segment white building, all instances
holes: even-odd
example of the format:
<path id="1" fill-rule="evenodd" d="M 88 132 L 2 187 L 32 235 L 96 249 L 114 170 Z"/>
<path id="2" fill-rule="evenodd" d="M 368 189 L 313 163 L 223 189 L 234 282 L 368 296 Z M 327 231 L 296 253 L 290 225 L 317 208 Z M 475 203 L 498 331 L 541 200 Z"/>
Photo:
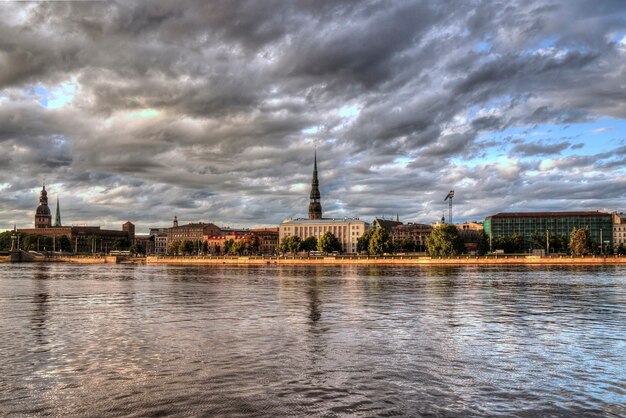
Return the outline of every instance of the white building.
<path id="1" fill-rule="evenodd" d="M 322 235 L 327 232 L 332 232 L 341 244 L 343 252 L 348 253 L 357 253 L 357 241 L 363 234 L 370 224 L 355 218 L 326 219 L 325 218 L 312 220 L 308 219 L 285 219 L 279 226 L 279 242 L 282 242 L 284 238 L 291 236 L 297 236 L 302 240 L 312 236 L 319 240 Z"/>

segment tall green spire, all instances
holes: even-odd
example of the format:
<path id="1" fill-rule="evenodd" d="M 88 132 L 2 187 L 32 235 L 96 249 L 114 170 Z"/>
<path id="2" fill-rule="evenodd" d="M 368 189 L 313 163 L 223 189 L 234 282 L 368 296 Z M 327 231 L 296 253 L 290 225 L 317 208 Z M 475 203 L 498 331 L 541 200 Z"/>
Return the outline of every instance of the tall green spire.
<path id="1" fill-rule="evenodd" d="M 56 227 L 60 227 L 62 226 L 61 219 L 60 209 L 58 195 L 57 197 L 56 214 L 55 218 L 55 222 L 54 226 Z"/>

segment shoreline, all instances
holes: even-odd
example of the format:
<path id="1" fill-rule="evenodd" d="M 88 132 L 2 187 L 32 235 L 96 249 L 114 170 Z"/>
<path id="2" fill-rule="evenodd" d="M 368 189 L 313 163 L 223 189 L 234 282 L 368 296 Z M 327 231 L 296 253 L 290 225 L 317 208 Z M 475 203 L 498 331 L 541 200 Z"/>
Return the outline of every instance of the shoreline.
<path id="1" fill-rule="evenodd" d="M 452 266 L 501 265 L 626 265 L 626 257 L 605 257 L 601 256 L 579 257 L 549 257 L 510 255 L 499 255 L 497 256 L 463 256 L 447 258 L 439 258 L 408 256 L 350 256 L 328 257 L 196 257 L 176 257 L 154 256 L 146 257 L 146 264 L 161 265 L 300 265 L 371 265 L 376 266 L 381 265 L 416 266 L 439 266 L 443 265 Z"/>
<path id="2" fill-rule="evenodd" d="M 516 255 L 462 256 L 446 258 L 435 258 L 424 256 L 358 256 L 317 257 L 238 256 L 153 256 L 130 258 L 115 256 L 69 256 L 35 257 L 18 261 L 12 260 L 10 256 L 0 257 L 0 263 L 22 262 L 47 263 L 100 264 L 131 264 L 164 265 L 251 265 L 259 266 L 276 265 L 301 266 L 337 266 L 346 265 L 369 266 L 470 266 L 525 265 L 626 265 L 626 257 L 612 256 L 598 256 L 576 257 L 567 256 L 551 257 Z"/>

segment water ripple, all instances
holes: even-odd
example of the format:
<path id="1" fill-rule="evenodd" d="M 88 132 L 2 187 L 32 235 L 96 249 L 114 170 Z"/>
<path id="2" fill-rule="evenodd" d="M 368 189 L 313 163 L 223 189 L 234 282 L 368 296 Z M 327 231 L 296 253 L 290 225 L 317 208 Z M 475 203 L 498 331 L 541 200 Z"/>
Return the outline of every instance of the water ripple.
<path id="1" fill-rule="evenodd" d="M 626 270 L 622 267 L 443 267 L 421 268 L 393 267 L 226 267 L 92 266 L 23 264 L 0 267 L 0 415 L 24 416 L 368 416 L 626 416 Z"/>

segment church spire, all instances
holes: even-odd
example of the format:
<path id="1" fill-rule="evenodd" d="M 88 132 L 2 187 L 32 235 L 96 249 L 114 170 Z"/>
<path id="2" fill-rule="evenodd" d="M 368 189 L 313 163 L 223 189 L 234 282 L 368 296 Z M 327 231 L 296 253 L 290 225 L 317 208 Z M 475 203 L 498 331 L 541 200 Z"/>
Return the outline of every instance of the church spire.
<path id="1" fill-rule="evenodd" d="M 312 181 L 310 196 L 310 202 L 308 212 L 308 216 L 310 220 L 321 219 L 322 217 L 322 207 L 320 201 L 319 181 L 318 180 L 317 163 L 316 152 L 315 150 L 314 159 L 314 167 Z"/>
<path id="2" fill-rule="evenodd" d="M 56 227 L 60 227 L 62 226 L 61 219 L 60 208 L 59 203 L 59 199 L 57 195 L 56 210 L 55 222 L 54 226 Z"/>

